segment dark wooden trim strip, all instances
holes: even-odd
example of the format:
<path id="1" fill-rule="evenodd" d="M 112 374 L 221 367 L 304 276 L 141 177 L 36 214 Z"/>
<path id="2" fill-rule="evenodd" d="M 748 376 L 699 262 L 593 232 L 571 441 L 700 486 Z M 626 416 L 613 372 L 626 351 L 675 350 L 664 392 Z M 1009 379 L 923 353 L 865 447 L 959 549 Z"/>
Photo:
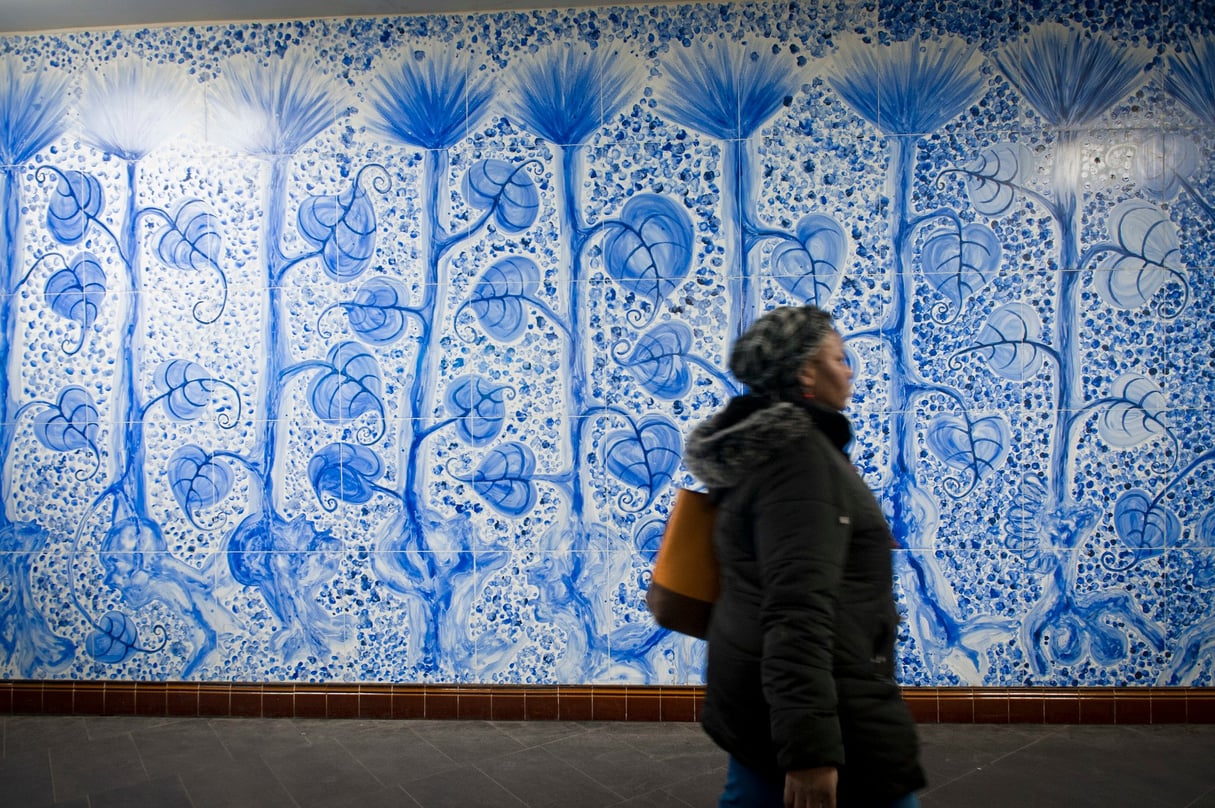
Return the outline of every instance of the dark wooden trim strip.
<path id="1" fill-rule="evenodd" d="M 697 721 L 703 701 L 703 687 L 606 685 L 500 686 L 427 684 L 267 683 L 227 683 L 0 680 L 0 715 L 27 714 L 177 716 L 293 718 L 460 719 L 472 720 Z M 1215 723 L 1215 688 L 1100 687 L 1038 688 L 909 688 L 902 692 L 916 720 L 922 723 L 1009 723 L 1104 724 Z"/>

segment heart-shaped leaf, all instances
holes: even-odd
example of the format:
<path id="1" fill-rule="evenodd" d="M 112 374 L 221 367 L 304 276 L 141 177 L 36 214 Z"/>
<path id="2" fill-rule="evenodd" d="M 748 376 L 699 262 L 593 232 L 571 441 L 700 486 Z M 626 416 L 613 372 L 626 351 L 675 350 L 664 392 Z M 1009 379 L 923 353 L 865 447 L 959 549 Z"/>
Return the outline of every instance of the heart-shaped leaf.
<path id="1" fill-rule="evenodd" d="M 217 220 L 201 200 L 191 198 L 181 205 L 171 223 L 161 230 L 156 249 L 161 260 L 167 265 L 184 270 L 195 270 L 207 268 L 218 268 L 222 250 L 222 238 L 219 233 Z"/>
<path id="2" fill-rule="evenodd" d="M 1029 160 L 1022 147 L 1010 144 L 999 144 L 980 153 L 978 157 L 966 166 L 966 187 L 972 206 L 980 213 L 989 217 L 1001 216 L 1012 208 L 1015 201 L 1022 165 L 1029 165 Z"/>
<path id="3" fill-rule="evenodd" d="M 683 323 L 671 322 L 659 325 L 638 340 L 629 356 L 621 364 L 631 370 L 643 388 L 656 397 L 667 400 L 674 400 L 686 394 L 691 387 L 691 374 L 685 355 L 690 349 L 692 342 L 691 330 Z"/>
<path id="4" fill-rule="evenodd" d="M 1031 307 L 1018 303 L 1001 306 L 993 312 L 974 342 L 994 372 L 1008 380 L 1023 381 L 1036 375 L 1047 355 L 1040 342 L 1042 325 L 1037 313 Z"/>
<path id="5" fill-rule="evenodd" d="M 654 308 L 684 280 L 690 267 L 693 232 L 688 214 L 680 205 L 666 198 L 652 194 L 639 194 L 630 198 L 623 208 L 619 221 L 606 223 L 603 250 L 605 267 L 610 276 L 626 290 L 649 302 Z"/>
<path id="6" fill-rule="evenodd" d="M 1163 417 L 1169 405 L 1159 386 L 1146 376 L 1136 373 L 1128 373 L 1120 377 L 1114 384 L 1111 393 L 1114 402 L 1103 411 L 1097 422 L 1098 432 L 1105 441 L 1114 447 L 1122 449 L 1130 448 L 1167 431 L 1167 425 Z"/>
<path id="7" fill-rule="evenodd" d="M 1101 298 L 1110 305 L 1122 309 L 1132 309 L 1146 304 L 1169 276 L 1182 271 L 1180 249 L 1175 226 L 1159 208 L 1144 200 L 1131 199 L 1118 204 L 1110 213 L 1109 222 L 1117 248 L 1104 259 L 1094 274 L 1094 285 Z"/>
<path id="8" fill-rule="evenodd" d="M 469 170 L 465 178 L 465 195 L 471 207 L 482 210 L 492 209 L 494 217 L 501 229 L 509 233 L 521 232 L 532 225 L 538 216 L 539 206 L 539 192 L 531 176 L 523 166 L 516 166 L 504 161 L 493 159 L 483 159 L 476 162 Z"/>
<path id="9" fill-rule="evenodd" d="M 488 453 L 476 470 L 472 482 L 474 489 L 493 507 L 507 516 L 518 517 L 530 511 L 536 503 L 537 493 L 531 478 L 535 470 L 535 456 L 525 444 L 512 442 L 498 447 Z"/>
<path id="10" fill-rule="evenodd" d="M 375 248 L 376 219 L 374 207 L 363 188 L 356 181 L 338 196 L 320 195 L 309 197 L 300 207 L 298 217 L 300 232 L 309 243 L 321 250 L 322 262 L 326 272 L 333 280 L 344 281 L 357 277 L 368 267 Z"/>
<path id="11" fill-rule="evenodd" d="M 36 437 L 47 448 L 61 452 L 88 450 L 96 456 L 97 450 L 95 442 L 99 427 L 99 413 L 87 392 L 80 386 L 68 386 L 62 390 L 56 404 L 43 409 L 36 418 L 34 428 Z"/>
<path id="12" fill-rule="evenodd" d="M 1175 545 L 1181 534 L 1181 523 L 1171 510 L 1160 503 L 1154 501 L 1143 491 L 1134 489 L 1124 492 L 1114 504 L 1114 524 L 1116 532 L 1123 543 L 1144 557 L 1159 555 L 1165 549 Z"/>
<path id="13" fill-rule="evenodd" d="M 378 345 L 391 343 L 403 336 L 408 326 L 408 317 L 412 310 L 407 304 L 408 293 L 402 284 L 395 279 L 377 276 L 370 279 L 358 290 L 353 301 L 344 305 L 351 329 L 365 341 Z"/>
<path id="14" fill-rule="evenodd" d="M 86 647 L 89 654 L 97 661 L 103 664 L 116 664 L 122 662 L 138 648 L 138 638 L 136 626 L 126 615 L 116 611 L 110 611 L 101 618 L 95 629 L 87 638 Z"/>
<path id="15" fill-rule="evenodd" d="M 670 482 L 679 464 L 682 441 L 680 432 L 667 417 L 651 414 L 629 428 L 610 432 L 604 438 L 603 451 L 608 471 L 622 483 L 645 492 L 643 506 L 648 506 Z"/>
<path id="16" fill-rule="evenodd" d="M 946 298 L 953 313 L 960 311 L 962 302 L 983 288 L 999 271 L 1002 249 L 996 233 L 985 224 L 969 223 L 958 230 L 946 230 L 930 237 L 924 244 L 922 256 L 924 274 L 929 283 Z"/>
<path id="17" fill-rule="evenodd" d="M 528 304 L 533 302 L 539 286 L 540 272 L 534 261 L 524 256 L 510 256 L 498 260 L 487 269 L 473 289 L 469 304 L 484 330 L 500 342 L 511 342 L 521 337 L 526 332 Z"/>
<path id="18" fill-rule="evenodd" d="M 381 397 L 382 384 L 378 364 L 373 356 L 356 343 L 347 340 L 334 346 L 328 353 L 326 368 L 316 375 L 309 388 L 309 399 L 316 415 L 328 423 L 346 423 L 368 412 L 384 412 Z"/>
<path id="19" fill-rule="evenodd" d="M 219 503 L 231 492 L 233 481 L 232 472 L 226 463 L 216 461 L 215 457 L 197 446 L 188 445 L 179 449 L 169 458 L 167 470 L 171 491 L 182 510 L 193 524 L 199 526 L 195 520 L 196 512 Z"/>
<path id="20" fill-rule="evenodd" d="M 484 445 L 496 438 L 501 431 L 506 418 L 505 399 L 509 389 L 491 383 L 480 377 L 471 375 L 459 378 L 447 389 L 446 407 L 456 417 L 456 428 L 462 439 L 473 445 Z"/>
<path id="21" fill-rule="evenodd" d="M 1010 438 L 1009 429 L 1004 419 L 998 416 L 989 416 L 972 420 L 955 415 L 941 414 L 932 420 L 927 429 L 926 440 L 931 451 L 950 467 L 969 473 L 975 483 L 992 472 L 1002 463 L 1008 449 Z"/>
<path id="22" fill-rule="evenodd" d="M 60 316 L 78 323 L 81 327 L 87 329 L 94 323 L 106 295 L 106 276 L 97 257 L 90 252 L 81 252 L 73 258 L 69 266 L 52 274 L 45 284 L 43 295 L 50 308 Z"/>
<path id="23" fill-rule="evenodd" d="M 337 502 L 361 504 L 369 501 L 377 489 L 376 482 L 383 474 L 382 464 L 378 456 L 369 447 L 342 442 L 337 442 L 324 447 L 311 458 L 308 465 L 308 476 L 318 499 L 327 510 L 334 510 Z"/>
<path id="24" fill-rule="evenodd" d="M 101 212 L 104 202 L 101 184 L 94 176 L 73 170 L 60 173 L 48 207 L 47 224 L 54 238 L 62 244 L 69 245 L 78 243 L 84 236 L 90 223 Z"/>
<path id="25" fill-rule="evenodd" d="M 163 363 L 157 370 L 154 377 L 154 386 L 166 395 L 166 409 L 172 418 L 185 422 L 199 417 L 210 403 L 215 387 L 215 381 L 211 374 L 202 366 L 187 360 L 176 359 Z"/>
<path id="26" fill-rule="evenodd" d="M 840 225 L 831 217 L 820 214 L 811 214 L 802 218 L 796 227 L 796 242 L 782 241 L 773 252 L 771 260 L 775 279 L 795 298 L 803 303 L 825 306 L 833 295 L 842 277 L 842 270 L 847 254 L 847 239 Z"/>

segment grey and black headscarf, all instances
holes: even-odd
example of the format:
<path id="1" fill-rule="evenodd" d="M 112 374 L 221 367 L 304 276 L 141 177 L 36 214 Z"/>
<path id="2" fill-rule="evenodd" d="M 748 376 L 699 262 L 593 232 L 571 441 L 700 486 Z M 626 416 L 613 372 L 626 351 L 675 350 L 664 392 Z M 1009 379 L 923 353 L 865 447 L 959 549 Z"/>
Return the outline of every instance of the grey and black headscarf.
<path id="1" fill-rule="evenodd" d="M 779 307 L 761 316 L 735 341 L 728 366 L 736 379 L 749 387 L 752 392 L 777 400 L 795 400 L 801 397 L 799 375 L 806 362 L 818 351 L 827 335 L 834 331 L 832 316 L 815 305 Z"/>

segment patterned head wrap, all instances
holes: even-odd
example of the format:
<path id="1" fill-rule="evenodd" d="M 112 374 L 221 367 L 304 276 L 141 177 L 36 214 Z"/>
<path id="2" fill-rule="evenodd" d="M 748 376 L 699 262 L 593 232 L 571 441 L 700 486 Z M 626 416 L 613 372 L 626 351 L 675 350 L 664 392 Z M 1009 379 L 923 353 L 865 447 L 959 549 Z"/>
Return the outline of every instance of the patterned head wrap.
<path id="1" fill-rule="evenodd" d="M 755 321 L 748 330 L 737 339 L 732 350 L 729 367 L 734 376 L 754 392 L 778 399 L 800 398 L 800 383 L 798 378 L 805 363 L 817 352 L 826 336 L 834 330 L 832 315 L 815 305 L 799 306 L 787 306 L 772 310 Z"/>

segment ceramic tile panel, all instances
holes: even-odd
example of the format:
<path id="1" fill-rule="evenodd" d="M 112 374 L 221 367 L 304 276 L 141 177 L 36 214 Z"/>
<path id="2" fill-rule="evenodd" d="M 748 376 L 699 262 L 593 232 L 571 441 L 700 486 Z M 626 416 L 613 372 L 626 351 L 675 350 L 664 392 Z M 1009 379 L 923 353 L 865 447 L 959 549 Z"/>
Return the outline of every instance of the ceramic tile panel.
<path id="1" fill-rule="evenodd" d="M 704 644 L 657 630 L 643 608 L 649 568 L 674 487 L 694 484 L 680 460 L 687 434 L 740 389 L 727 370 L 730 340 L 770 307 L 816 303 L 833 311 L 856 375 L 854 463 L 882 501 L 895 534 L 902 682 L 921 687 L 1212 685 L 1210 552 L 1213 233 L 1212 34 L 1204 3 L 919 0 L 907 3 L 711 3 L 153 27 L 0 37 L 0 187 L 7 224 L 0 234 L 0 358 L 7 382 L 0 392 L 0 577 L 13 629 L 0 642 L 0 677 L 15 679 L 602 686 L 697 685 L 704 679 Z M 627 689 L 613 701 L 560 704 L 585 718 L 629 711 Z M 264 711 L 260 692 L 221 696 L 249 715 Z M 470 692 L 467 711 L 493 716 L 493 696 Z M 987 719 L 966 697 L 938 711 Z M 136 694 L 105 709 L 153 712 Z"/>

